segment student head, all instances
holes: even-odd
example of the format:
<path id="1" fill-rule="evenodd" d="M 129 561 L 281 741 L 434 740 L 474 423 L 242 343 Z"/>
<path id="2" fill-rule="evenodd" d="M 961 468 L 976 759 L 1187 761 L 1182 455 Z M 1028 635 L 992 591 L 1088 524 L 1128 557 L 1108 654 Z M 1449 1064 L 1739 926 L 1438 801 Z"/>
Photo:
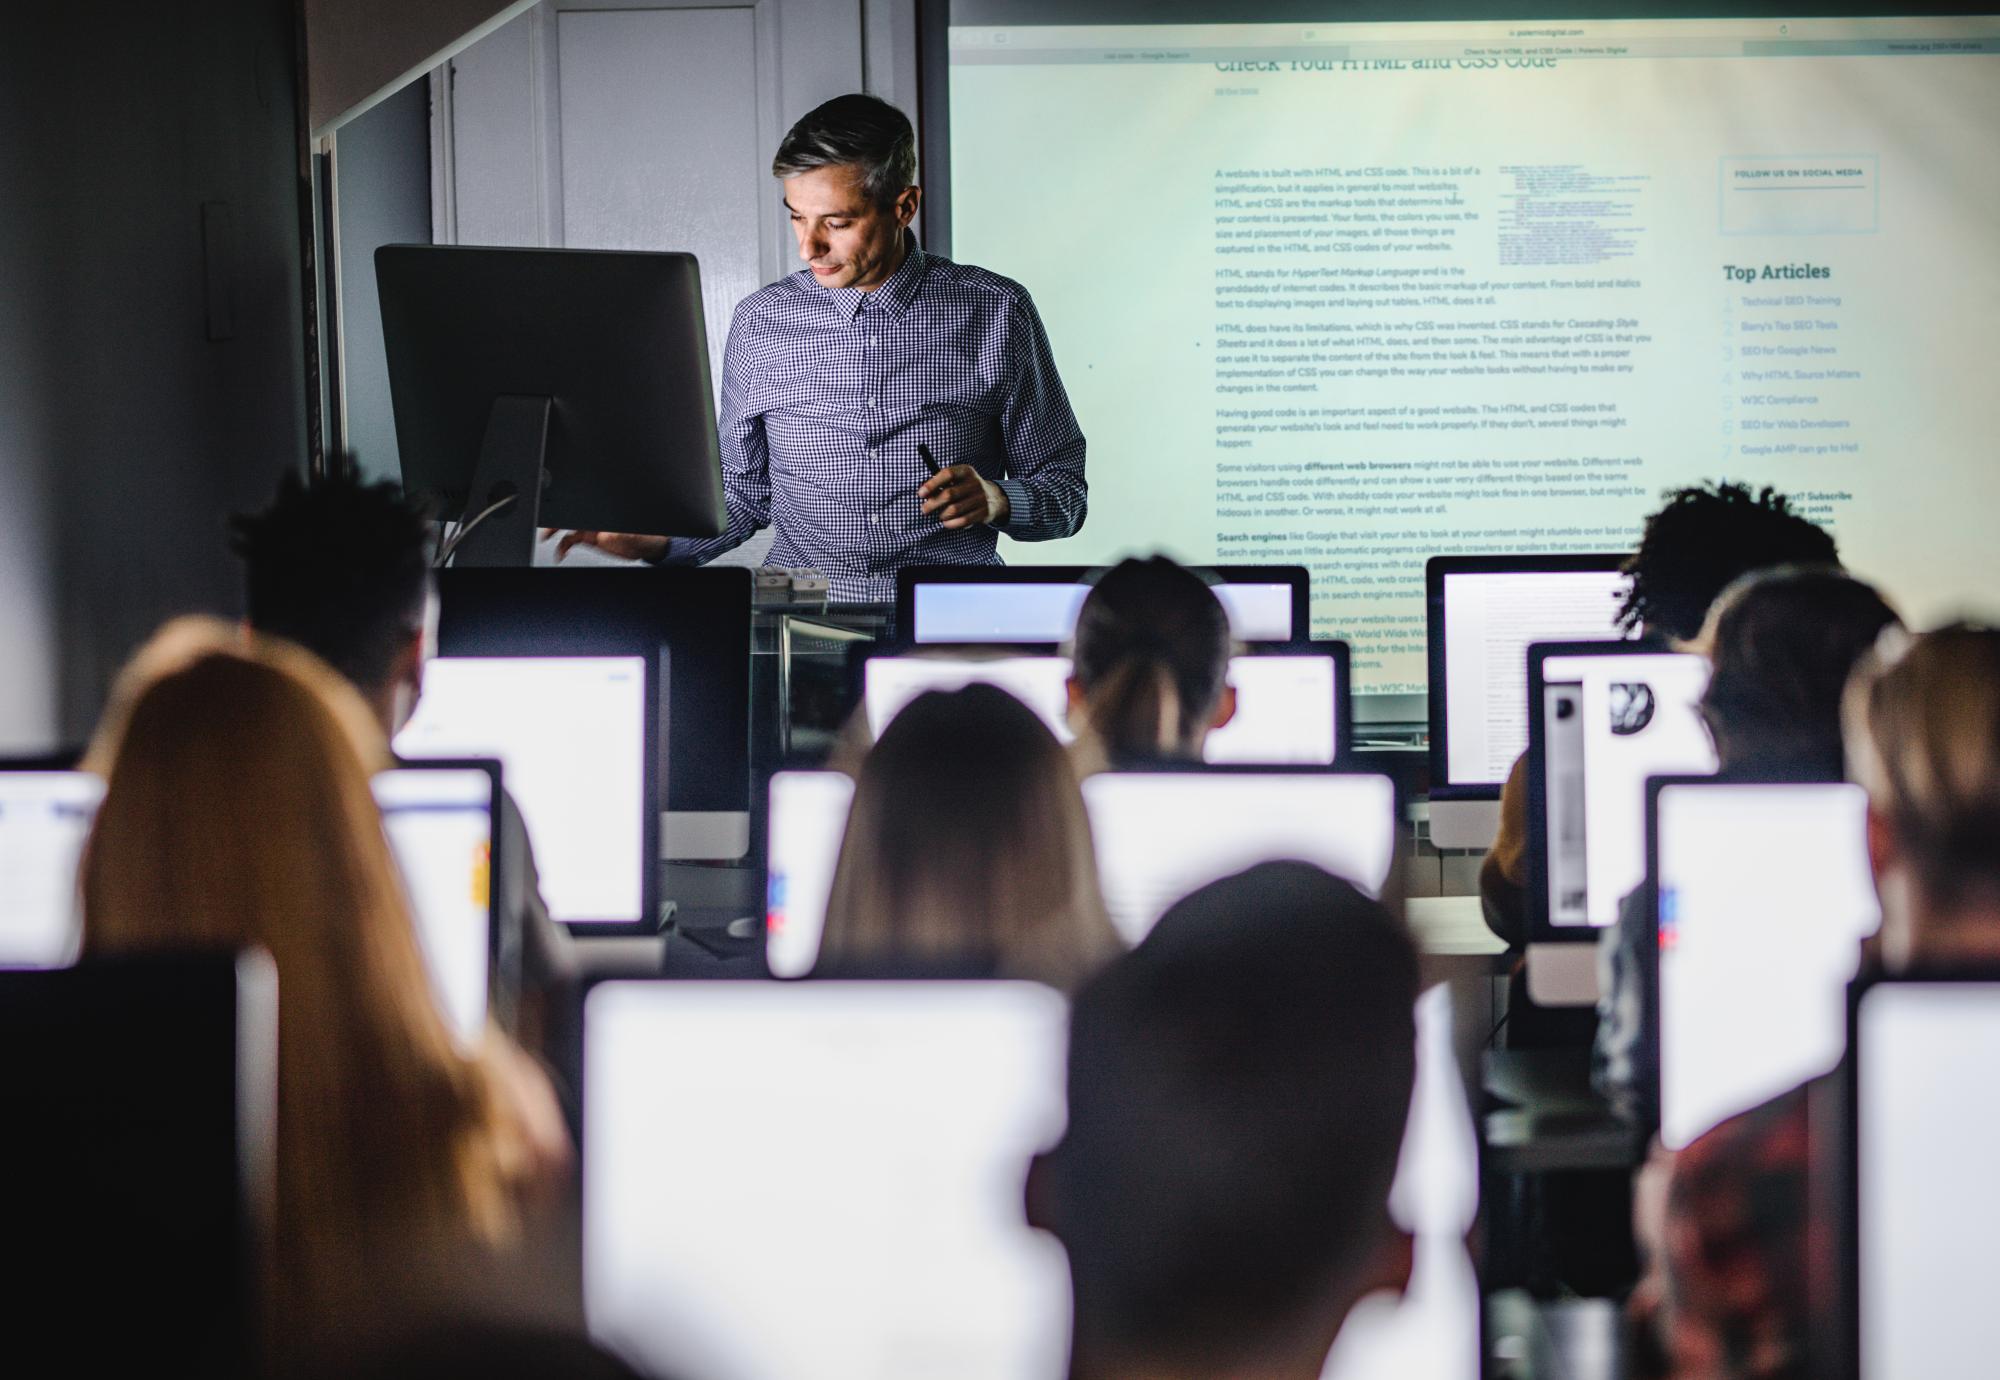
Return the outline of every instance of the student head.
<path id="1" fill-rule="evenodd" d="M 1857 671 L 1845 703 L 1851 774 L 1869 794 L 1869 850 L 1883 904 L 1882 950 L 1891 968 L 1959 958 L 2000 959 L 2000 631 L 1958 624 L 1906 640 L 1893 637 Z"/>
<path id="2" fill-rule="evenodd" d="M 1768 769 L 1792 775 L 1837 781 L 1843 772 L 1841 705 L 1843 691 L 1857 662 L 1874 647 L 1884 627 L 1901 625 L 1895 612 L 1872 586 L 1833 567 L 1789 567 L 1754 572 L 1733 583 L 1713 605 L 1704 634 L 1713 671 L 1700 706 L 1725 771 Z"/>
<path id="3" fill-rule="evenodd" d="M 1011 695 L 990 685 L 972 685 L 956 692 L 922 694 L 892 720 L 862 763 L 828 904 L 819 970 L 829 972 L 936 967 L 1074 985 L 1121 947 L 1099 892 L 1090 830 L 1076 779 L 1061 745 L 1035 715 Z"/>
<path id="4" fill-rule="evenodd" d="M 1768 487 L 1757 491 L 1739 483 L 1695 485 L 1668 493 L 1665 505 L 1646 520 L 1639 547 L 1623 568 L 1633 581 L 1620 613 L 1620 623 L 1629 631 L 1639 630 L 1677 642 L 1691 642 L 1699 634 L 1711 604 L 1726 587 L 1742 575 L 1771 566 L 1791 564 L 1838 565 L 1836 542 L 1826 531 L 1792 510 L 1789 499 Z"/>
<path id="5" fill-rule="evenodd" d="M 502 1241 L 515 1228 L 509 1186 L 526 1152 L 482 1063 L 458 1051 L 435 1004 L 369 782 L 381 738 L 355 691 L 308 654 L 205 619 L 168 624 L 124 671 L 85 764 L 107 782 L 80 868 L 85 958 L 163 950 L 263 948 L 276 960 L 280 993 L 278 1144 L 272 1297 L 274 1315 L 296 1333 L 337 1318 L 371 1313 L 370 1291 L 403 1288 L 396 1278 L 419 1250 Z"/>
<path id="6" fill-rule="evenodd" d="M 429 516 L 391 484 L 332 478 L 308 484 L 287 473 L 270 508 L 233 520 L 234 546 L 244 563 L 248 622 L 256 631 L 285 638 L 307 649 L 345 676 L 360 692 L 384 732 L 393 736 L 414 710 L 425 662 L 435 643 L 435 593 L 429 558 L 432 534 Z"/>
<path id="7" fill-rule="evenodd" d="M 910 120 L 897 108 L 870 94 L 849 94 L 823 103 L 797 121 L 785 136 L 773 160 L 772 173 L 780 179 L 800 257 L 820 287 L 873 289 L 885 281 L 900 264 L 904 236 L 919 207 L 915 136 Z"/>
<path id="8" fill-rule="evenodd" d="M 1123 560 L 1095 582 L 1082 605 L 1072 638 L 1071 722 L 1096 740 L 1114 766 L 1175 759 L 1199 760 L 1208 730 L 1226 724 L 1235 711 L 1234 691 L 1226 682 L 1233 645 L 1227 612 L 1206 581 L 1165 556 Z"/>
<path id="9" fill-rule="evenodd" d="M 1316 1376 L 1352 1303 L 1367 1292 L 1407 1280 L 1410 1241 L 1391 1222 L 1387 1204 L 1412 1100 L 1418 960 L 1403 926 L 1353 887 L 1303 863 L 1271 863 L 1201 889 L 1172 908 L 1142 943 L 1077 992 L 1072 1011 L 1066 1135 L 1030 1169 L 1028 1215 L 1060 1238 L 1069 1255 L 1075 1300 L 1074 1375 L 1089 1380 L 1129 1376 Z"/>

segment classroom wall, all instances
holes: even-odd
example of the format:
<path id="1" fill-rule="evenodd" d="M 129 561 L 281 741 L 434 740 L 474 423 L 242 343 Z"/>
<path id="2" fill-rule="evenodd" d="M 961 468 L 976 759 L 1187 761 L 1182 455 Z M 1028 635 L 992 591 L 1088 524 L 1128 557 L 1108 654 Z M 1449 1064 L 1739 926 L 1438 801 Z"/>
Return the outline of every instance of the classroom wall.
<path id="1" fill-rule="evenodd" d="M 294 12 L 290 0 L 75 0 L 11 12 L 0 54 L 0 531 L 0 751 L 35 750 L 88 733 L 116 666 L 166 615 L 187 610 L 238 611 L 238 576 L 224 539 L 225 514 L 264 500 L 282 469 L 304 465 L 304 368 L 298 209 Z"/>
<path id="2" fill-rule="evenodd" d="M 373 263 L 374 250 L 382 245 L 432 242 L 429 84 L 420 78 L 341 126 L 334 138 L 339 230 L 340 349 L 343 363 L 343 447 L 368 479 L 400 479 L 381 315 Z"/>

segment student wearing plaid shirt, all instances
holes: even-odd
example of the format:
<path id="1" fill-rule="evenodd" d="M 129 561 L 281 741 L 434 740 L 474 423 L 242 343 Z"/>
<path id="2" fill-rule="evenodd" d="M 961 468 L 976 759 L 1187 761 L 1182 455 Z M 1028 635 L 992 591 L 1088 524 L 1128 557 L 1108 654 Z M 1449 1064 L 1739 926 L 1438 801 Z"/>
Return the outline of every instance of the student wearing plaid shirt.
<path id="1" fill-rule="evenodd" d="M 719 433 L 728 522 L 715 539 L 680 539 L 597 532 L 569 532 L 558 546 L 558 558 L 578 543 L 654 562 L 702 563 L 733 549 L 766 525 L 777 529 L 767 564 L 811 567 L 826 574 L 835 600 L 884 601 L 893 597 L 897 568 L 920 563 L 998 564 L 997 532 L 1026 541 L 1065 538 L 1081 528 L 1086 514 L 1085 442 L 1058 376 L 1045 332 L 1027 291 L 1008 279 L 918 249 L 909 228 L 919 206 L 913 129 L 899 110 L 873 97 L 850 94 L 819 106 L 791 128 L 773 161 L 805 268 L 749 296 L 737 308 L 725 350 Z"/>

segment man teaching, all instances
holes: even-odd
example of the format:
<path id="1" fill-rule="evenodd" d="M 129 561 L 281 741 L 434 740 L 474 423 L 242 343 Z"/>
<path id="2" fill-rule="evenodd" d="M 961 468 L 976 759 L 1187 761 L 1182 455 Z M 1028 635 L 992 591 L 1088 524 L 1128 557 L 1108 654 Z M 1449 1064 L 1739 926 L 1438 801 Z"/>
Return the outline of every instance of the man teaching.
<path id="1" fill-rule="evenodd" d="M 1027 291 L 1007 278 L 922 251 L 909 230 L 920 203 L 913 128 L 900 111 L 875 97 L 849 94 L 821 105 L 793 125 L 773 159 L 804 268 L 752 294 L 737 307 L 725 348 L 718 431 L 728 521 L 722 534 L 708 540 L 572 531 L 558 543 L 558 558 L 580 543 L 626 558 L 677 564 L 705 563 L 772 525 L 771 566 L 811 567 L 826 575 L 835 601 L 892 600 L 897 568 L 914 564 L 998 565 L 997 532 L 1028 542 L 1070 536 L 1086 516 L 1085 443 L 1056 370 L 1047 337 Z"/>

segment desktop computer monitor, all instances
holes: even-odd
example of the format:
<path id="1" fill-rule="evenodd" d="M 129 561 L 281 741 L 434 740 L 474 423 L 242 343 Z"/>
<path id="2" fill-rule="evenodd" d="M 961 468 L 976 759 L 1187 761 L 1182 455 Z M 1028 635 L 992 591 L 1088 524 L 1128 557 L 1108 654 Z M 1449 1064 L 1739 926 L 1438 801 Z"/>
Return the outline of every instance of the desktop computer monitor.
<path id="1" fill-rule="evenodd" d="M 1213 768 L 1099 773 L 1082 784 L 1097 855 L 1100 881 L 1110 918 L 1129 944 L 1137 944 L 1172 904 L 1202 886 L 1267 860 L 1308 861 L 1372 894 L 1379 895 L 1389 878 L 1396 854 L 1398 815 L 1394 786 L 1389 777 L 1368 773 L 1304 769 Z"/>
<path id="2" fill-rule="evenodd" d="M 439 651 L 446 656 L 641 656 L 658 664 L 662 687 L 652 767 L 661 793 L 660 854 L 671 859 L 739 859 L 751 845 L 751 620 L 753 572 L 736 566 L 699 568 L 449 569 L 440 572 Z"/>
<path id="3" fill-rule="evenodd" d="M 1105 571 L 1104 567 L 1066 566 L 959 566 L 905 566 L 897 577 L 897 629 L 905 642 L 924 644 L 1036 644 L 1068 641 L 1091 582 Z M 1227 611 L 1235 638 L 1246 643 L 1302 641 L 1310 637 L 1308 574 L 1302 566 L 1221 566 L 1202 569 Z"/>
<path id="4" fill-rule="evenodd" d="M 1526 652 L 1530 644 L 1618 639 L 1627 636 L 1615 622 L 1630 582 L 1619 570 L 1628 557 L 1622 554 L 1439 556 L 1426 564 L 1431 838 L 1439 848 L 1490 848 L 1497 827 L 1500 786 L 1528 744 Z"/>
<path id="5" fill-rule="evenodd" d="M 1068 680 L 1072 666 L 1066 656 L 1038 653 L 986 655 L 973 652 L 953 655 L 890 652 L 866 655 L 863 666 L 862 702 L 870 736 L 877 739 L 902 710 L 926 692 L 952 692 L 973 684 L 988 684 L 1005 690 L 1034 712 L 1058 739 L 1066 744 L 1075 738 L 1068 722 Z"/>
<path id="6" fill-rule="evenodd" d="M 498 762 L 473 759 L 410 764 L 377 773 L 372 786 L 411 905 L 419 942 L 439 1007 L 455 1037 L 466 1047 L 477 1046 L 487 1025 L 489 975 L 498 952 L 498 901 L 494 879 L 503 874 L 495 856 L 498 833 L 500 770 Z"/>
<path id="7" fill-rule="evenodd" d="M 804 983 L 647 981 L 599 984 L 585 1002 L 582 1153 L 584 1301 L 592 1335 L 650 1373 L 760 1380 L 934 1380 L 1042 1380 L 1064 1374 L 1069 1322 L 1068 1272 L 1060 1244 L 1026 1225 L 1021 1187 L 1030 1158 L 1059 1139 L 1065 1122 L 1066 1002 L 1037 983 Z M 721 1192 L 712 1173 L 671 1171 L 693 1143 L 737 1185 Z M 672 1050 L 700 1050 L 697 1058 L 661 1057 Z"/>
<path id="8" fill-rule="evenodd" d="M 1528 782 L 1530 939 L 1539 942 L 1594 939 L 1595 930 L 1616 922 L 1620 901 L 1645 879 L 1646 780 L 1652 776 L 1713 773 L 1716 763 L 1713 747 L 1697 708 L 1708 681 L 1708 664 L 1700 656 L 1608 642 L 1536 644 L 1529 651 L 1530 740 Z"/>
<path id="9" fill-rule="evenodd" d="M 796 978 L 810 974 L 818 955 L 829 896 L 855 787 L 851 777 L 836 771 L 782 771 L 774 774 L 770 783 L 767 837 L 766 960 L 773 977 Z"/>
<path id="10" fill-rule="evenodd" d="M 1710 1128 L 1835 1067 L 1846 1044 L 1847 988 L 1857 972 L 1862 941 L 1879 927 L 1880 911 L 1867 856 L 1865 792 L 1852 784 L 1759 784 L 1655 777 L 1648 817 L 1649 876 L 1653 878 L 1659 945 L 1657 1001 L 1660 1137 L 1669 1149 L 1681 1149 Z"/>
<path id="11" fill-rule="evenodd" d="M 375 261 L 398 447 L 406 490 L 435 497 L 446 518 L 473 517 L 509 494 L 515 501 L 468 533 L 457 558 L 464 564 L 528 566 L 539 525 L 698 537 L 718 535 L 725 515 L 699 269 L 692 254 L 392 244 L 376 250 Z"/>
<path id="12" fill-rule="evenodd" d="M 1430 1380 L 1479 1380 L 1483 1345 L 1483 1295 L 1467 1240 L 1479 1213 L 1478 1142 L 1455 1052 L 1450 989 L 1442 982 L 1426 991 L 1416 1004 L 1416 1078 L 1410 1115 L 1389 1202 L 1392 1219 L 1414 1238 L 1409 1286 L 1400 1297 L 1384 1292 L 1364 1296 L 1349 1313 L 1322 1372 L 1322 1380 L 1375 1380 L 1379 1377 L 1426 1377 Z"/>
<path id="13" fill-rule="evenodd" d="M 96 775 L 74 770 L 0 764 L 0 897 L 0 968 L 47 968 L 73 961 L 80 941 L 79 861 L 105 786 Z"/>
<path id="14" fill-rule="evenodd" d="M 191 1376 L 252 1376 L 265 1250 L 275 1201 L 278 1076 L 278 982 L 275 964 L 259 950 L 98 959 L 51 971 L 0 971 L 0 1047 L 7 1051 L 4 1134 L 0 1134 L 0 1182 L 8 1186 L 5 1238 L 14 1262 L 5 1288 L 9 1347 L 23 1374 L 132 1375 L 158 1372 L 167 1357 Z M 60 1358 L 60 1367 L 34 1364 L 33 1357 Z"/>
<path id="15" fill-rule="evenodd" d="M 645 656 L 445 657 L 430 662 L 416 713 L 394 742 L 398 756 L 412 759 L 482 757 L 498 758 L 534 849 L 541 889 L 553 919 L 576 926 L 648 931 L 656 926 L 657 785 L 653 774 L 657 682 Z"/>
<path id="16" fill-rule="evenodd" d="M 2000 1064 L 2000 971 L 1986 970 L 1875 982 L 1859 989 L 1854 999 L 1848 1066 L 1850 1209 L 1844 1224 L 1846 1277 L 1855 1305 L 1846 1311 L 1856 1331 L 1849 1338 L 1861 1380 L 1982 1375 L 1989 1369 L 1999 1335 L 1990 1291 L 1993 1234 L 2000 1221 L 2000 1180 L 1992 1171 L 2000 1146 L 2000 1089 L 1992 1073 Z"/>
<path id="17" fill-rule="evenodd" d="M 1347 741 L 1347 649 L 1343 642 L 1317 642 L 1232 656 L 1227 679 L 1236 692 L 1236 712 L 1229 723 L 1211 732 L 1204 747 L 1204 761 L 1221 764 L 1331 765 L 1338 760 Z M 1050 653 L 1021 651 L 986 654 L 972 648 L 877 653 L 865 657 L 862 696 L 871 735 L 877 737 L 902 708 L 927 690 L 949 691 L 977 682 L 997 685 L 1024 701 L 1064 744 L 1075 739 L 1068 720 L 1069 657 Z"/>

